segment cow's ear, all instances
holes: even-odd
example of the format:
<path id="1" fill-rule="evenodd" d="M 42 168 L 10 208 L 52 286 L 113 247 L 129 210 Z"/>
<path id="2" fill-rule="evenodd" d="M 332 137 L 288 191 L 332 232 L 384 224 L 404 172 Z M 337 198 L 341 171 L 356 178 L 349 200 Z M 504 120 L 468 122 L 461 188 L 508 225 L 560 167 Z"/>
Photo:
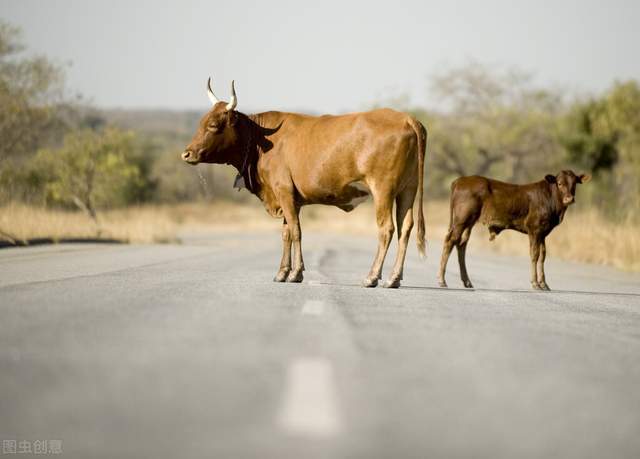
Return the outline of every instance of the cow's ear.
<path id="1" fill-rule="evenodd" d="M 553 175 L 548 174 L 548 175 L 545 176 L 545 180 L 549 183 L 553 184 L 556 183 L 556 177 Z"/>
<path id="2" fill-rule="evenodd" d="M 589 174 L 582 174 L 578 176 L 578 183 L 587 183 L 591 180 L 592 176 Z"/>
<path id="3" fill-rule="evenodd" d="M 235 111 L 232 110 L 226 113 L 228 113 L 228 124 L 231 126 L 235 126 L 235 125 L 237 121 L 238 117 Z"/>

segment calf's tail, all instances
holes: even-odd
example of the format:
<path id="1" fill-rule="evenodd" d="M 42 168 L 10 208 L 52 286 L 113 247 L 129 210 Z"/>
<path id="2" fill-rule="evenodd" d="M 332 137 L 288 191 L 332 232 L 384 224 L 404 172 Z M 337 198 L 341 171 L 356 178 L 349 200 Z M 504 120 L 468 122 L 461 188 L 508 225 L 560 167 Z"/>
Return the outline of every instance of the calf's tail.
<path id="1" fill-rule="evenodd" d="M 424 165 L 426 152 L 427 132 L 424 126 L 418 121 L 413 118 L 410 118 L 410 123 L 416 134 L 418 147 L 418 191 L 417 189 L 418 211 L 417 240 L 417 248 L 422 259 L 426 256 L 425 227 L 425 223 L 423 207 Z"/>
<path id="2" fill-rule="evenodd" d="M 451 184 L 450 189 L 451 187 L 449 209 L 450 210 L 449 215 L 449 222 L 447 234 L 446 239 L 447 239 L 451 236 L 453 228 L 453 224 L 454 202 L 454 194 L 456 186 L 457 180 L 456 178 Z"/>

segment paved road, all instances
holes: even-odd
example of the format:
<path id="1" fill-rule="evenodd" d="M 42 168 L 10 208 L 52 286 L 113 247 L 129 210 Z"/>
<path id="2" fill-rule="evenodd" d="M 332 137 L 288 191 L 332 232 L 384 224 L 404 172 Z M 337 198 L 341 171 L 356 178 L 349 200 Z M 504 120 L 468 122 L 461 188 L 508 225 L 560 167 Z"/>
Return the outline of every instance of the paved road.
<path id="1" fill-rule="evenodd" d="M 419 261 L 413 246 L 401 290 L 363 289 L 357 286 L 372 260 L 374 241 L 342 236 L 305 235 L 307 271 L 303 285 L 271 283 L 279 257 L 279 234 L 224 234 L 188 238 L 183 245 L 143 246 L 105 245 L 64 245 L 0 250 L 0 439 L 16 440 L 61 439 L 64 457 L 147 457 L 154 458 L 229 457 L 282 458 L 319 457 L 481 457 L 640 458 L 640 277 L 603 268 L 549 261 L 547 271 L 552 293 L 528 291 L 528 261 L 469 252 L 469 268 L 476 291 L 461 290 L 452 256 L 448 290 L 435 288 L 436 264 L 440 249 L 435 243 L 426 262 Z"/>

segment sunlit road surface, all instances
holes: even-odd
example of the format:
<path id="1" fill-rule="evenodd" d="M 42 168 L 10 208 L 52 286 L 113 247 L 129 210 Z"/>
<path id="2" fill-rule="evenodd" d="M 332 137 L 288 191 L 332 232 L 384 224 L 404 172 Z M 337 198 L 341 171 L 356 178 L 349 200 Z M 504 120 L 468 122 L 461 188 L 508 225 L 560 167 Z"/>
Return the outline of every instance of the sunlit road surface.
<path id="1" fill-rule="evenodd" d="M 0 438 L 32 442 L 39 439 L 60 439 L 63 457 L 236 458 L 323 458 L 478 457 L 640 458 L 640 276 L 549 259 L 546 273 L 553 293 L 528 291 L 528 260 L 487 255 L 470 248 L 468 265 L 476 291 L 461 289 L 454 255 L 448 272 L 449 290 L 436 288 L 436 267 L 441 247 L 430 245 L 427 262 L 419 260 L 412 240 L 403 287 L 397 290 L 359 288 L 374 255 L 375 241 L 365 238 L 304 234 L 306 276 L 303 284 L 276 284 L 271 281 L 281 257 L 279 233 L 219 234 L 187 238 L 182 245 L 137 246 L 117 245 L 66 245 L 0 250 Z"/>

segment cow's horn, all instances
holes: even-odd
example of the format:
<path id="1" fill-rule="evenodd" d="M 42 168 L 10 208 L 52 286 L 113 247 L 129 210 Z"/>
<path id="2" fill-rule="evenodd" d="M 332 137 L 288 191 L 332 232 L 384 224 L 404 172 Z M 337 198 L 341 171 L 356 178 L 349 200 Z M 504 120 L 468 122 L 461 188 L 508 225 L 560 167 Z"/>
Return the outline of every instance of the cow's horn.
<path id="1" fill-rule="evenodd" d="M 231 87 L 231 99 L 229 103 L 228 103 L 226 107 L 226 111 L 229 111 L 234 110 L 237 105 L 237 99 L 234 84 L 234 80 L 232 80 Z"/>
<path id="2" fill-rule="evenodd" d="M 217 104 L 219 101 L 213 92 L 211 86 L 211 77 L 209 77 L 207 83 L 207 92 L 209 99 L 213 105 Z"/>

